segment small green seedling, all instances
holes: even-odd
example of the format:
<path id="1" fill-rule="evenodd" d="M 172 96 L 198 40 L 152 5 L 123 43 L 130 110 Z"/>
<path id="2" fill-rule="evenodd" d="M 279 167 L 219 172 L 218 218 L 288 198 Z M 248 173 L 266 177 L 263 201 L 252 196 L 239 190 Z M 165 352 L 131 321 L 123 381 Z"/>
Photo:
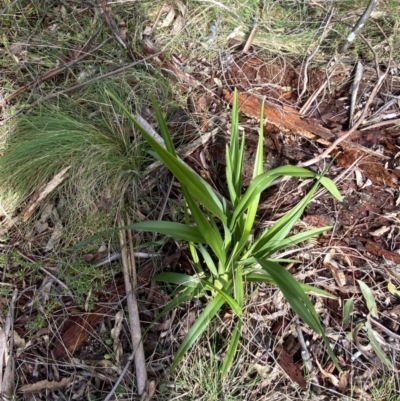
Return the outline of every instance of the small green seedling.
<path id="1" fill-rule="evenodd" d="M 379 344 L 379 334 L 372 328 L 371 321 L 371 317 L 378 319 L 378 311 L 374 296 L 371 290 L 364 282 L 357 280 L 367 307 L 369 314 L 363 319 L 359 320 L 351 330 L 349 336 L 356 344 L 362 352 L 364 347 L 358 342 L 358 334 L 361 330 L 365 330 L 368 339 L 375 353 L 382 363 L 389 368 L 393 368 L 392 364 L 387 357 Z M 351 315 L 354 309 L 354 299 L 352 298 L 345 301 L 343 312 L 343 321 L 344 327 L 349 327 L 351 320 Z"/>

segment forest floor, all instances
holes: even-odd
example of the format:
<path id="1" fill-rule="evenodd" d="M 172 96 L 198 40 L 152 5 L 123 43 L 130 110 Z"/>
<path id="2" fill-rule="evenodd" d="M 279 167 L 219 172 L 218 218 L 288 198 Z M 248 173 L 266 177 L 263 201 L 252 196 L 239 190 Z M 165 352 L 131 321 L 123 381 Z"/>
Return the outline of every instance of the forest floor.
<path id="1" fill-rule="evenodd" d="M 312 298 L 343 372 L 339 373 L 320 344 L 320 339 L 295 316 L 277 289 L 267 285 L 246 284 L 247 302 L 243 318 L 244 328 L 233 368 L 223 381 L 218 373 L 221 357 L 220 339 L 229 326 L 222 315 L 187 355 L 175 372 L 167 372 L 177 348 L 203 306 L 202 299 L 177 308 L 163 321 L 150 328 L 144 340 L 149 386 L 143 399 L 168 400 L 313 400 L 338 399 L 399 400 L 400 332 L 400 70 L 400 3 L 388 0 L 380 2 L 348 53 L 338 54 L 337 49 L 369 1 L 258 1 L 136 2 L 22 1 L 3 4 L 0 83 L 0 264 L 3 273 L 0 288 L 0 389 L 4 397 L 27 400 L 67 399 L 82 400 L 138 399 L 130 356 L 132 352 L 130 327 L 124 318 L 126 293 L 119 262 L 119 244 L 115 237 L 104 237 L 78 251 L 73 246 L 85 239 L 114 227 L 120 214 L 136 220 L 164 218 L 176 221 L 185 217 L 178 186 L 162 167 L 149 170 L 150 160 L 127 123 L 111 105 L 103 89 L 117 91 L 132 108 L 157 129 L 149 94 L 153 94 L 162 106 L 176 145 L 185 161 L 214 188 L 224 193 L 225 149 L 230 130 L 230 106 L 235 88 L 239 94 L 241 132 L 245 134 L 244 187 L 251 181 L 258 136 L 260 112 L 264 101 L 265 169 L 299 163 L 321 173 L 334 161 L 325 174 L 334 180 L 345 200 L 338 202 L 327 192 L 319 189 L 294 230 L 329 226 L 333 229 L 303 244 L 291 247 L 279 257 L 299 260 L 285 265 L 297 279 L 330 292 L 338 299 Z M 156 270 L 192 272 L 189 252 L 185 245 L 152 237 L 153 247 L 143 246 L 149 238 L 135 235 L 137 250 L 153 257 L 137 260 L 141 328 L 146 329 L 169 299 L 170 289 L 149 280 Z M 309 187 L 308 180 L 292 179 L 264 191 L 256 220 L 261 231 L 300 201 Z M 351 129 L 351 133 L 324 157 L 317 157 Z M 47 140 L 33 144 L 29 135 L 42 135 Z M 47 116 L 58 118 L 60 127 L 50 128 L 54 122 Z M 302 361 L 304 350 L 310 354 L 311 362 Z M 128 132 L 128 145 L 120 138 Z M 51 178 L 62 172 L 57 183 Z"/>

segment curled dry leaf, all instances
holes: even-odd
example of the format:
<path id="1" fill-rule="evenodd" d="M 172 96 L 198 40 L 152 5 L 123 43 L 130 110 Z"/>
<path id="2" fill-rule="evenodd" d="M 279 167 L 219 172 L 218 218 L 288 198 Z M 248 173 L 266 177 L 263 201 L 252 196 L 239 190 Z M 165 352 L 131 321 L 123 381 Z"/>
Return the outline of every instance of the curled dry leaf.
<path id="1" fill-rule="evenodd" d="M 172 23 L 175 18 L 176 12 L 173 8 L 171 8 L 168 13 L 166 17 L 162 23 L 160 27 L 160 28 L 164 28 L 169 26 Z"/>
<path id="2" fill-rule="evenodd" d="M 19 391 L 25 393 L 39 393 L 43 391 L 44 390 L 58 390 L 63 388 L 69 384 L 72 380 L 72 375 L 71 377 L 63 378 L 58 382 L 54 381 L 44 380 L 31 384 L 24 385 L 19 388 Z"/>
<path id="3" fill-rule="evenodd" d="M 119 311 L 116 313 L 115 320 L 115 324 L 111 331 L 111 337 L 113 341 L 113 350 L 115 355 L 115 359 L 118 364 L 120 363 L 123 354 L 123 350 L 121 342 L 119 338 L 122 327 L 122 324 L 124 316 L 123 311 Z"/>
<path id="4" fill-rule="evenodd" d="M 334 260 L 333 259 L 334 253 L 335 255 L 335 251 L 336 250 L 332 249 L 326 255 L 323 262 L 324 266 L 329 268 L 331 272 L 333 277 L 339 288 L 345 287 L 346 283 L 346 278 L 338 263 Z"/>
<path id="5" fill-rule="evenodd" d="M 381 236 L 386 233 L 386 232 L 390 230 L 390 227 L 386 226 L 383 226 L 378 229 L 369 233 L 370 235 L 375 236 Z"/>
<path id="6" fill-rule="evenodd" d="M 359 168 L 356 168 L 354 172 L 355 172 L 357 186 L 360 188 L 363 186 L 363 179 L 362 174 Z"/>

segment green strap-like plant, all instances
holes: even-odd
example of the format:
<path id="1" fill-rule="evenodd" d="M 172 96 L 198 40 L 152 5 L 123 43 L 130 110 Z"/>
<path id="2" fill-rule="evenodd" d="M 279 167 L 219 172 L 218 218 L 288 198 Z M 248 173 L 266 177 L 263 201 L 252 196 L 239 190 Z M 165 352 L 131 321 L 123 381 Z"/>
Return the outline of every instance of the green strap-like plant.
<path id="1" fill-rule="evenodd" d="M 315 294 L 332 297 L 328 292 L 297 282 L 292 275 L 272 257 L 275 253 L 287 247 L 308 240 L 332 227 L 321 227 L 287 237 L 294 225 L 298 221 L 320 183 L 339 201 L 343 199 L 335 185 L 330 179 L 301 167 L 287 165 L 263 172 L 263 116 L 261 115 L 258 144 L 252 181 L 243 193 L 242 172 L 244 157 L 244 136 L 239 139 L 238 100 L 236 92 L 233 103 L 231 140 L 226 147 L 226 176 L 229 193 L 229 201 L 216 193 L 210 185 L 182 161 L 177 155 L 165 121 L 157 103 L 153 101 L 159 127 L 165 146 L 161 144 L 148 133 L 115 95 L 107 93 L 117 103 L 154 150 L 154 156 L 164 163 L 180 183 L 186 204 L 185 222 L 151 221 L 136 223 L 126 228 L 164 234 L 176 240 L 188 241 L 195 271 L 193 276 L 171 272 L 165 272 L 155 275 L 154 280 L 167 282 L 179 285 L 172 300 L 164 309 L 158 318 L 166 314 L 180 304 L 198 296 L 207 297 L 208 303 L 188 332 L 174 358 L 172 369 L 176 367 L 183 356 L 201 335 L 221 308 L 227 305 L 237 317 L 222 366 L 222 375 L 227 373 L 235 356 L 240 339 L 242 324 L 241 316 L 245 298 L 244 289 L 246 281 L 269 282 L 278 287 L 297 315 L 311 328 L 323 338 L 327 350 L 339 371 L 339 365 L 326 337 L 318 316 L 306 292 L 311 290 Z M 280 176 L 304 177 L 315 178 L 316 182 L 308 193 L 297 205 L 257 238 L 250 240 L 250 234 L 254 226 L 261 193 Z"/>

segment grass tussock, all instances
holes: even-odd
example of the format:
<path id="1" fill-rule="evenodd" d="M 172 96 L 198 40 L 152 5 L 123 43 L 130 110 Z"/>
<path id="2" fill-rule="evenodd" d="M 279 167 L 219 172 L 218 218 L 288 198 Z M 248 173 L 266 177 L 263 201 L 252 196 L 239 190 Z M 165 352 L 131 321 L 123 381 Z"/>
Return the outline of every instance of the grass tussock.
<path id="1" fill-rule="evenodd" d="M 67 100 L 59 100 L 57 104 L 46 104 L 36 111 L 15 119 L 13 125 L 3 140 L 4 156 L 0 158 L 0 204 L 7 214 L 12 215 L 18 206 L 65 167 L 70 166 L 69 176 L 55 192 L 52 197 L 62 196 L 67 209 L 63 212 L 68 215 L 68 221 L 74 224 L 97 211 L 99 201 L 105 190 L 116 208 L 128 194 L 131 201 L 137 198 L 141 172 L 145 156 L 142 141 L 130 123 L 111 103 L 105 92 L 105 88 L 116 91 L 133 113 L 148 107 L 145 101 L 145 93 L 167 93 L 168 86 L 150 75 L 136 73 L 122 80 L 111 80 L 91 86 Z"/>

